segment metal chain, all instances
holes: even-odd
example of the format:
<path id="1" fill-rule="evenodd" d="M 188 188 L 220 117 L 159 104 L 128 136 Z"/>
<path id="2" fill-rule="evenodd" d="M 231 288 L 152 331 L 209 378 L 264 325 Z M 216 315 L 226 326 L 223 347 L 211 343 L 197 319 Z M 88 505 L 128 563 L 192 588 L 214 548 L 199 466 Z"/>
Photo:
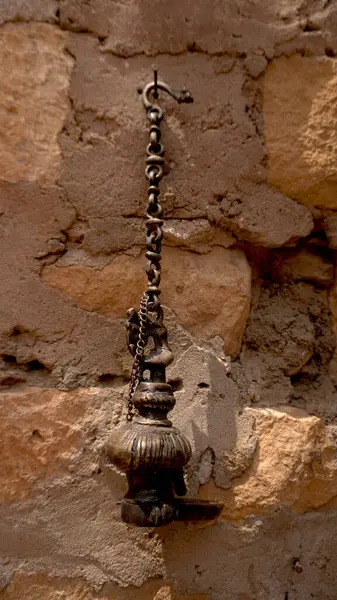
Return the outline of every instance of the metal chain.
<path id="1" fill-rule="evenodd" d="M 148 192 L 148 196 L 146 245 L 147 247 L 146 255 L 147 260 L 146 267 L 146 271 L 148 279 L 148 289 L 151 299 L 151 308 L 157 312 L 159 309 L 159 303 L 161 272 L 160 264 L 161 258 L 161 244 L 163 236 L 162 228 L 163 224 L 162 215 L 163 211 L 159 199 L 159 182 L 163 176 L 164 154 L 164 146 L 160 143 L 161 135 L 160 124 L 163 117 L 163 111 L 158 107 L 152 105 L 148 111 L 148 118 L 150 122 L 150 130 L 149 132 L 150 142 L 147 147 L 147 153 L 145 174 L 149 182 Z"/>
<path id="2" fill-rule="evenodd" d="M 163 223 L 162 216 L 163 210 L 159 200 L 159 183 L 163 176 L 164 156 L 164 147 L 161 143 L 161 135 L 160 124 L 163 118 L 163 110 L 151 101 L 149 96 L 152 92 L 154 100 L 158 99 L 158 89 L 163 90 L 179 103 L 193 103 L 193 98 L 189 91 L 185 89 L 178 91 L 173 89 L 162 81 L 158 81 L 157 69 L 154 69 L 154 81 L 145 86 L 142 93 L 143 102 L 150 124 L 145 173 L 146 177 L 149 181 L 146 229 L 146 272 L 148 280 L 148 286 L 142 297 L 138 319 L 139 323 L 137 340 L 131 376 L 127 406 L 127 420 L 131 421 L 134 413 L 132 397 L 142 376 L 143 369 L 144 351 L 147 343 L 149 324 L 149 311 L 153 320 L 159 322 L 162 317 L 162 309 L 159 302 L 161 274 L 161 247 L 163 235 L 162 227 Z"/>
<path id="3" fill-rule="evenodd" d="M 147 342 L 145 330 L 148 318 L 148 308 L 149 296 L 146 290 L 142 297 L 140 305 L 139 316 L 140 327 L 139 328 L 139 335 L 136 346 L 135 356 L 132 369 L 129 387 L 127 406 L 127 421 L 132 421 L 134 413 L 132 398 L 140 379 L 142 369 L 144 350 Z"/>
<path id="4" fill-rule="evenodd" d="M 161 270 L 160 266 L 161 256 L 161 244 L 163 236 L 162 227 L 163 223 L 162 216 L 163 210 L 159 201 L 159 183 L 163 175 L 164 155 L 164 146 L 160 143 L 161 136 L 160 123 L 163 117 L 163 111 L 158 106 L 152 106 L 148 111 L 148 118 L 150 122 L 150 128 L 149 135 L 150 141 L 147 147 L 147 153 L 145 175 L 149 182 L 146 230 L 146 272 L 148 280 L 148 287 L 142 297 L 139 314 L 139 331 L 129 388 L 127 407 L 127 421 L 132 421 L 134 414 L 132 398 L 142 374 L 144 352 L 147 342 L 146 329 L 149 308 L 158 315 L 160 311 L 159 297 L 160 293 L 159 287 L 161 279 Z"/>

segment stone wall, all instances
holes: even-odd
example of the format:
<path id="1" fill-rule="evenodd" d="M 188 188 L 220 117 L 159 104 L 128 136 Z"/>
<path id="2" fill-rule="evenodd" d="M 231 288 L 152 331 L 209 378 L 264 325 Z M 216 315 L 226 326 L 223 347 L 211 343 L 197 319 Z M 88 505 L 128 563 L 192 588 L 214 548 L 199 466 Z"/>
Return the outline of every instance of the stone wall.
<path id="1" fill-rule="evenodd" d="M 337 240 L 337 5 L 329 0 L 129 0 L 4 0 L 0 6 L 0 237 L 1 283 L 0 330 L 1 524 L 0 600 L 337 600 L 337 390 L 337 285 L 334 273 Z M 144 238 L 146 117 L 137 89 L 149 81 L 154 60 L 163 79 L 177 88 L 187 85 L 195 99 L 194 105 L 177 105 L 167 97 L 161 99 L 167 115 L 162 130 L 168 166 L 161 192 L 167 221 L 163 257 L 163 301 L 176 360 L 169 373 L 178 400 L 172 418 L 192 442 L 194 453 L 186 474 L 191 495 L 221 499 L 226 506 L 217 524 L 174 524 L 159 530 L 135 529 L 120 522 L 118 502 L 125 492 L 125 480 L 104 458 L 104 443 L 112 428 L 125 418 L 125 400 L 131 361 L 125 346 L 124 315 L 129 306 L 138 305 L 144 286 Z"/>

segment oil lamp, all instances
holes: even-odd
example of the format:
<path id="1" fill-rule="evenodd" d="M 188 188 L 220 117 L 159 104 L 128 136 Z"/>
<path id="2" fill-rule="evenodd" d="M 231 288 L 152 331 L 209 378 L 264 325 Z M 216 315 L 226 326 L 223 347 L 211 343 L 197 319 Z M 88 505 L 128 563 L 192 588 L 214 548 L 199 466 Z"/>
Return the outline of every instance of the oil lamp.
<path id="1" fill-rule="evenodd" d="M 223 509 L 221 503 L 184 498 L 187 491 L 184 479 L 184 468 L 191 456 L 191 447 L 189 442 L 179 430 L 173 426 L 167 415 L 176 404 L 171 386 L 166 381 L 166 369 L 174 360 L 169 345 L 163 310 L 159 300 L 161 273 L 160 267 L 163 232 L 163 211 L 159 198 L 159 183 L 163 176 L 164 148 L 161 142 L 161 124 L 164 114 L 157 101 L 159 90 L 167 93 L 179 103 L 190 103 L 194 100 L 188 90 L 175 91 L 159 79 L 154 69 L 154 80 L 143 88 L 142 97 L 149 123 L 149 142 L 146 149 L 146 163 L 145 174 L 149 184 L 146 229 L 146 260 L 147 287 L 141 299 L 139 312 L 131 307 L 127 313 L 127 345 L 134 359 L 129 390 L 126 422 L 111 433 L 106 446 L 107 455 L 115 466 L 126 473 L 129 489 L 122 501 L 122 517 L 125 522 L 139 526 L 156 527 L 178 520 L 194 521 L 215 519 Z"/>

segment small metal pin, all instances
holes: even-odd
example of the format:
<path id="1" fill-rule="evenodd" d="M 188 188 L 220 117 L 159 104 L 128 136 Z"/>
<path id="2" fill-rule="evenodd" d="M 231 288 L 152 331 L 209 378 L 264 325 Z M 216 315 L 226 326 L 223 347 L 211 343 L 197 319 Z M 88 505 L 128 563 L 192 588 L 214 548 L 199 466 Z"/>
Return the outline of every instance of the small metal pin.
<path id="1" fill-rule="evenodd" d="M 157 100 L 159 96 L 158 91 L 158 68 L 155 64 L 153 67 L 154 78 L 154 82 L 153 97 Z"/>

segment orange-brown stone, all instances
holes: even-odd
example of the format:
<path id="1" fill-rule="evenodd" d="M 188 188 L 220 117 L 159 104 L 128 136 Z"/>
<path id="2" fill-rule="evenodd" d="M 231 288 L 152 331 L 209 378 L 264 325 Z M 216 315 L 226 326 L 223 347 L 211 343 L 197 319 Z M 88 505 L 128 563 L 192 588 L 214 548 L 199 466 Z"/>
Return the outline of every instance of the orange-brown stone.
<path id="1" fill-rule="evenodd" d="M 67 392 L 50 389 L 31 388 L 22 392 L 11 392 L 0 394 L 0 444 L 1 466 L 0 485 L 1 491 L 0 496 L 2 502 L 22 499 L 33 493 L 38 484 L 50 477 L 66 472 L 71 461 L 81 450 L 83 446 L 83 435 L 81 429 L 81 425 L 93 392 L 89 390 L 78 390 Z"/>

